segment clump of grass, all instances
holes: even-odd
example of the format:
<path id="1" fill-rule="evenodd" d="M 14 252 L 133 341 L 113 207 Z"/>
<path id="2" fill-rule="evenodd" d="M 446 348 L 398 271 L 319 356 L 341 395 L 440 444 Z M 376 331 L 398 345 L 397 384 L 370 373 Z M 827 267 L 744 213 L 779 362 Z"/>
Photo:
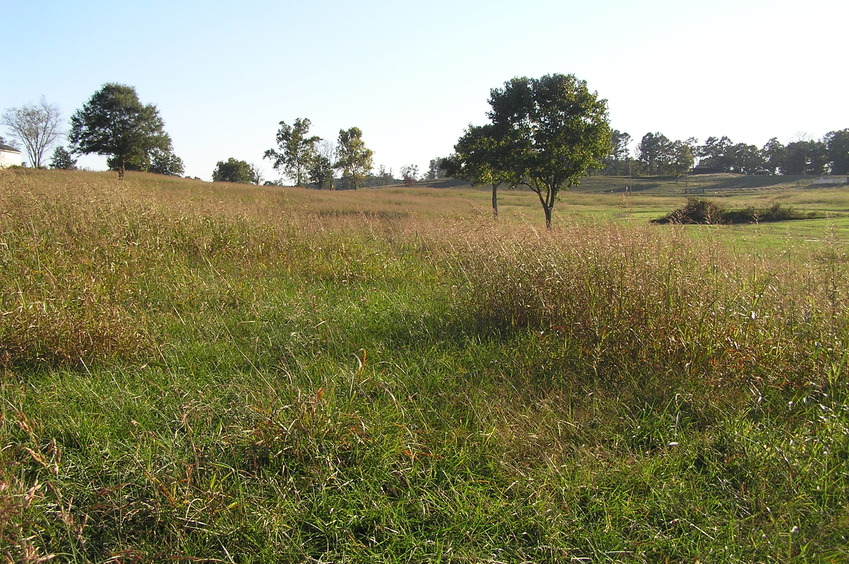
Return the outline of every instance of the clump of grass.
<path id="1" fill-rule="evenodd" d="M 695 377 L 717 383 L 726 379 L 800 383 L 811 379 L 811 356 L 819 358 L 823 342 L 831 352 L 813 372 L 821 371 L 846 342 L 849 319 L 831 302 L 847 300 L 845 292 L 825 296 L 821 288 L 845 287 L 845 269 L 815 269 L 824 279 L 812 280 L 809 266 L 787 268 L 786 263 L 757 267 L 707 243 L 697 243 L 676 232 L 606 226 L 565 228 L 558 232 L 519 239 L 509 236 L 468 238 L 459 269 L 469 281 L 471 300 L 479 322 L 500 332 L 514 328 L 529 328 L 543 332 L 556 342 L 571 373 L 585 372 L 612 379 L 635 372 Z"/>
<path id="2" fill-rule="evenodd" d="M 653 220 L 653 223 L 665 224 L 669 223 L 682 224 L 727 224 L 771 222 L 806 219 L 814 219 L 821 216 L 813 212 L 807 213 L 800 212 L 790 207 L 777 202 L 767 208 L 759 209 L 749 206 L 742 210 L 727 210 L 715 202 L 710 200 L 689 197 L 684 206 L 661 218 Z"/>

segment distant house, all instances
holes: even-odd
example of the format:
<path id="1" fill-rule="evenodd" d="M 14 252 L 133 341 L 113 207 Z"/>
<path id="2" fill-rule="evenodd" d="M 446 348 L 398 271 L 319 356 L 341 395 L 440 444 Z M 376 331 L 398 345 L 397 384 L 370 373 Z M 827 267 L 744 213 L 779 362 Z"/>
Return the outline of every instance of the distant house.
<path id="1" fill-rule="evenodd" d="M 828 176 L 822 176 L 817 178 L 813 181 L 813 185 L 838 185 L 845 184 L 849 183 L 849 176 L 845 175 L 832 175 Z"/>
<path id="2" fill-rule="evenodd" d="M 20 151 L 10 146 L 4 144 L 0 144 L 0 168 L 3 168 L 11 166 L 22 166 L 22 156 Z"/>

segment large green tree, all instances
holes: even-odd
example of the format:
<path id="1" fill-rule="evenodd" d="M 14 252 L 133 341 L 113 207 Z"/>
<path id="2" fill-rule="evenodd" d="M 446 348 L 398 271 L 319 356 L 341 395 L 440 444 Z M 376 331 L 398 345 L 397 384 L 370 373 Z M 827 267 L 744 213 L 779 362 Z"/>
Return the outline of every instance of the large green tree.
<path id="1" fill-rule="evenodd" d="M 748 175 L 766 174 L 768 165 L 764 154 L 754 145 L 743 143 L 738 143 L 728 147 L 728 161 L 731 172 Z"/>
<path id="2" fill-rule="evenodd" d="M 849 129 L 829 132 L 825 137 L 825 141 L 827 145 L 828 156 L 831 166 L 831 173 L 844 175 L 849 173 Z"/>
<path id="3" fill-rule="evenodd" d="M 311 122 L 306 118 L 296 118 L 293 125 L 288 125 L 283 121 L 279 122 L 280 127 L 277 133 L 276 138 L 278 149 L 268 149 L 263 156 L 271 160 L 274 168 L 281 171 L 290 178 L 295 180 L 297 186 L 302 186 L 311 165 L 316 156 L 316 145 L 322 138 L 308 135 Z"/>
<path id="4" fill-rule="evenodd" d="M 214 182 L 255 183 L 257 176 L 255 167 L 245 161 L 231 157 L 226 161 L 219 161 L 213 171 L 212 178 Z"/>
<path id="5" fill-rule="evenodd" d="M 670 156 L 668 164 L 668 170 L 677 178 L 688 173 L 693 167 L 695 161 L 694 150 L 695 140 L 691 138 L 685 141 L 677 140 L 670 144 Z"/>
<path id="6" fill-rule="evenodd" d="M 653 133 L 649 132 L 644 135 L 637 147 L 638 156 L 638 160 L 644 173 L 650 175 L 660 175 L 665 173 L 668 165 L 672 159 L 673 149 L 673 144 L 666 136 L 659 132 Z"/>
<path id="7" fill-rule="evenodd" d="M 733 142 L 726 136 L 719 137 L 711 136 L 706 139 L 704 145 L 699 146 L 697 150 L 699 158 L 699 167 L 718 172 L 730 172 L 732 168 L 732 156 L 731 149 Z"/>
<path id="8" fill-rule="evenodd" d="M 779 173 L 785 158 L 786 148 L 777 138 L 773 137 L 768 141 L 760 151 L 763 162 L 764 172 L 770 175 L 774 175 Z"/>
<path id="9" fill-rule="evenodd" d="M 611 147 L 607 101 L 588 89 L 586 83 L 572 75 L 552 74 L 538 79 L 525 77 L 513 79 L 505 83 L 503 88 L 492 89 L 489 97 L 491 128 L 475 133 L 491 140 L 477 139 L 478 146 L 489 144 L 492 158 L 483 159 L 491 166 L 495 179 L 504 178 L 513 186 L 524 185 L 537 194 L 545 215 L 546 227 L 551 228 L 552 213 L 560 190 L 569 188 L 577 184 L 590 168 L 601 166 L 600 161 L 609 154 Z"/>
<path id="10" fill-rule="evenodd" d="M 610 152 L 604 159 L 602 173 L 606 175 L 622 175 L 629 174 L 630 168 L 630 150 L 631 138 L 630 134 L 616 130 L 612 130 L 611 135 L 611 148 Z"/>
<path id="11" fill-rule="evenodd" d="M 785 149 L 783 161 L 781 167 L 782 174 L 787 175 L 819 175 L 824 174 L 828 164 L 828 152 L 826 144 L 820 141 L 807 140 L 800 140 L 788 144 Z"/>
<path id="12" fill-rule="evenodd" d="M 145 170 L 149 167 L 151 151 L 158 150 L 171 153 L 171 139 L 164 130 L 164 123 L 156 107 L 151 104 L 145 105 L 141 103 L 134 87 L 115 83 L 107 83 L 79 110 L 71 117 L 71 131 L 69 136 L 74 152 L 88 154 L 94 153 L 110 157 L 110 166 L 117 169 L 121 179 L 128 166 Z"/>
<path id="13" fill-rule="evenodd" d="M 373 151 L 367 148 L 362 138 L 362 131 L 357 127 L 352 127 L 346 130 L 340 130 L 337 142 L 335 168 L 341 171 L 343 178 L 355 189 L 360 187 L 373 166 Z"/>
<path id="14" fill-rule="evenodd" d="M 44 164 L 43 159 L 48 148 L 62 135 L 61 126 L 61 113 L 58 106 L 50 104 L 42 97 L 38 104 L 30 104 L 17 108 L 11 108 L 5 111 L 2 117 L 2 123 L 10 130 L 12 134 L 25 148 L 31 166 L 35 168 L 42 168 Z"/>

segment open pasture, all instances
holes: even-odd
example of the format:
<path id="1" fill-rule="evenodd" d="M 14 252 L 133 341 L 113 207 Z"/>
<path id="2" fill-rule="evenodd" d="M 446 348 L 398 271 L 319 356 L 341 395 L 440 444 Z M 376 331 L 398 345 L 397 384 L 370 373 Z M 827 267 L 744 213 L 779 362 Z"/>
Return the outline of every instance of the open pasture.
<path id="1" fill-rule="evenodd" d="M 502 189 L 499 222 L 492 221 L 488 189 L 391 188 L 342 193 L 209 183 L 130 173 L 122 183 L 111 174 L 47 171 L 2 171 L 0 185 L 0 551 L 10 562 L 141 562 L 474 562 L 843 561 L 849 558 L 849 399 L 846 371 L 849 332 L 846 198 L 842 189 L 729 189 L 720 197 L 727 208 L 772 201 L 833 215 L 821 220 L 730 226 L 648 225 L 684 202 L 684 195 L 662 184 L 636 193 L 606 193 L 591 178 L 556 204 L 553 230 L 546 231 L 536 195 Z"/>

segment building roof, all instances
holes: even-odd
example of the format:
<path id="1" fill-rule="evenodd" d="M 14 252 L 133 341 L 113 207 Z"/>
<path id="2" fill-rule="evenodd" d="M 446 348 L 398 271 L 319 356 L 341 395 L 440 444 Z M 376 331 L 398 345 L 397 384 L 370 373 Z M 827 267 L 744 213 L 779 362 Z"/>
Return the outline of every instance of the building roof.
<path id="1" fill-rule="evenodd" d="M 4 144 L 0 144 L 0 151 L 19 153 L 21 152 L 21 151 L 13 147 Z"/>

